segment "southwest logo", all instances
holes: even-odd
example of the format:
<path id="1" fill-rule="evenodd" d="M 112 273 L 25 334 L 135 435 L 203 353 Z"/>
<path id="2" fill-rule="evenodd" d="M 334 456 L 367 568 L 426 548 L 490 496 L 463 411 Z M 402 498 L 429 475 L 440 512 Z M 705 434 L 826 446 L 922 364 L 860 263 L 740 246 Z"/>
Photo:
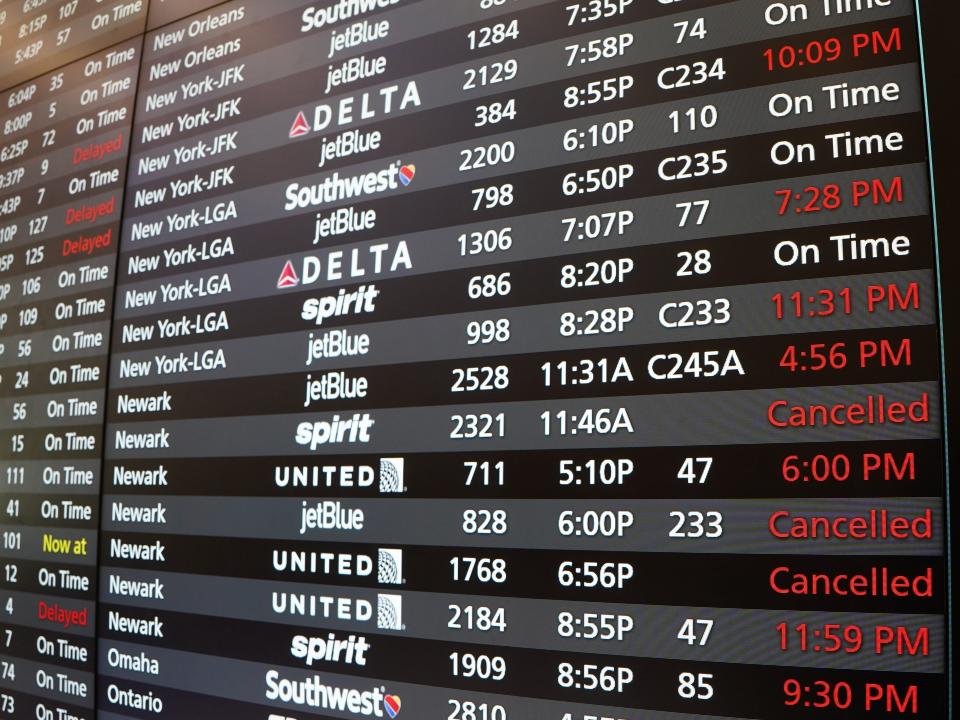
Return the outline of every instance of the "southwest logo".
<path id="1" fill-rule="evenodd" d="M 278 279 L 277 284 L 277 289 L 286 289 L 295 287 L 300 284 L 300 280 L 296 273 L 293 265 L 291 261 L 287 260 Z"/>
<path id="2" fill-rule="evenodd" d="M 299 111 L 297 116 L 289 132 L 289 138 L 293 139 L 308 134 L 311 129 L 307 119 L 303 111 Z"/>
<path id="3" fill-rule="evenodd" d="M 416 166 L 412 164 L 401 166 L 399 173 L 399 177 L 401 184 L 405 187 L 409 186 L 412 183 L 416 173 Z"/>
<path id="4" fill-rule="evenodd" d="M 386 695 L 384 698 L 384 707 L 389 717 L 392 719 L 397 717 L 401 708 L 401 700 L 399 696 L 395 695 Z"/>

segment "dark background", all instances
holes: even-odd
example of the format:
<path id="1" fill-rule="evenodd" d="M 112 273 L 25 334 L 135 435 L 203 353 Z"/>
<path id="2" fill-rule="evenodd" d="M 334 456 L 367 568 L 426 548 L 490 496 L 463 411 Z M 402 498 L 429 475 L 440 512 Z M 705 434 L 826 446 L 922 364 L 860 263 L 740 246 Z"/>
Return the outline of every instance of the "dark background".
<path id="1" fill-rule="evenodd" d="M 934 156 L 933 164 L 937 198 L 945 342 L 947 402 L 948 420 L 953 418 L 949 443 L 952 471 L 948 480 L 950 484 L 954 542 L 957 527 L 956 486 L 952 481 L 960 454 L 957 449 L 957 420 L 960 416 L 960 376 L 955 372 L 960 365 L 960 278 L 955 276 L 960 264 L 958 237 L 960 230 L 960 178 L 957 173 L 960 150 L 958 116 L 960 112 L 960 70 L 956 59 L 957 33 L 960 10 L 952 0 L 919 0 L 927 75 L 927 88 Z M 951 641 L 956 637 L 951 622 Z M 956 604 L 951 619 L 956 620 Z M 950 569 L 955 564 L 950 557 Z M 955 641 L 949 645 L 955 650 Z"/>
<path id="2" fill-rule="evenodd" d="M 952 386 L 957 380 L 950 377 L 950 369 L 957 368 L 960 361 L 960 341 L 957 334 L 960 330 L 959 282 L 952 274 L 960 265 L 960 250 L 957 238 L 960 225 L 960 206 L 956 197 L 960 189 L 960 178 L 957 165 L 960 160 L 960 145 L 957 134 L 960 129 L 960 70 L 955 53 L 960 10 L 954 3 L 941 0 L 920 0 L 921 17 L 923 29 L 932 140 L 934 153 L 933 162 L 937 197 L 942 279 L 941 290 L 943 294 L 947 365 L 947 385 Z M 957 417 L 957 397 L 954 391 L 950 404 L 953 418 Z"/>

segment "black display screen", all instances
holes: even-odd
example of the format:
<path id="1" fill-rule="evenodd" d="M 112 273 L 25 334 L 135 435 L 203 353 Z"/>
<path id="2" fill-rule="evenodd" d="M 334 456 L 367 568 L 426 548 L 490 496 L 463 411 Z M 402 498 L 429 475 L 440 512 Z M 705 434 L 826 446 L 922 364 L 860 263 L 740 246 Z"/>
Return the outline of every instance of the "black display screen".
<path id="1" fill-rule="evenodd" d="M 777 720 L 793 718 L 950 718 L 949 513 L 940 256 L 931 177 L 931 149 L 920 10 L 908 0 L 398 0 L 92 1 L 0 0 L 0 718 L 42 720 L 409 718 L 424 720 Z"/>

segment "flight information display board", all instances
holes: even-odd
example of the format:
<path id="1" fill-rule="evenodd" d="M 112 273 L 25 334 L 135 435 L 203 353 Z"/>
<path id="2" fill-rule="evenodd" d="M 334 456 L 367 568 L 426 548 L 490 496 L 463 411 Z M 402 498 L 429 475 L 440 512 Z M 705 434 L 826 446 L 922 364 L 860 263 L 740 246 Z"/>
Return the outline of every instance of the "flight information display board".
<path id="1" fill-rule="evenodd" d="M 0 717 L 46 720 L 397 718 L 464 720 L 642 720 L 949 717 L 946 466 L 937 265 L 917 7 L 907 0 L 297 0 L 137 1 L 119 46 L 88 29 L 70 41 L 97 51 L 48 72 L 0 94 L 0 400 L 3 582 L 0 594 Z M 53 16 L 68 5 L 24 2 L 0 10 Z"/>
<path id="2" fill-rule="evenodd" d="M 5 88 L 98 50 L 143 31 L 146 22 L 147 0 L 70 0 L 54 2 L 47 0 L 4 0 L 0 5 L 0 88 Z"/>
<path id="3" fill-rule="evenodd" d="M 95 696 L 95 634 L 100 480 L 106 381 L 116 262 L 130 134 L 142 41 L 138 37 L 0 93 L 4 111 L 0 149 L 0 333 L 0 428 L 3 434 L 2 511 L 3 606 L 0 651 L 0 717 L 18 717 L 91 717 Z"/>

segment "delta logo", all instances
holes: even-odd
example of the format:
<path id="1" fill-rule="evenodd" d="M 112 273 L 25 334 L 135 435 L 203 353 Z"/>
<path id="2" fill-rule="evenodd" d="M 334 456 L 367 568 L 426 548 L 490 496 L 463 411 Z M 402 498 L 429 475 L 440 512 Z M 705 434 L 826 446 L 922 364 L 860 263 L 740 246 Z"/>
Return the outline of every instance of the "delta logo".
<path id="1" fill-rule="evenodd" d="M 405 83 L 400 83 L 348 95 L 331 102 L 315 105 L 312 111 L 312 118 L 303 110 L 298 110 L 288 133 L 289 139 L 296 139 L 311 133 L 339 132 L 359 123 L 369 123 L 397 113 L 420 107 L 422 103 L 418 86 L 414 79 Z"/>
<path id="2" fill-rule="evenodd" d="M 282 270 L 277 282 L 277 289 L 287 289 L 299 286 L 300 280 L 291 261 L 287 260 Z"/>
<path id="3" fill-rule="evenodd" d="M 289 138 L 292 139 L 298 138 L 311 132 L 311 127 L 303 111 L 299 111 L 289 131 Z"/>
<path id="4" fill-rule="evenodd" d="M 276 284 L 278 289 L 287 289 L 311 286 L 319 282 L 338 283 L 354 279 L 370 279 L 388 274 L 412 270 L 414 266 L 408 244 L 403 239 L 395 243 L 386 242 L 373 244 L 364 248 L 354 248 L 347 250 L 333 250 L 321 255 L 309 255 L 302 258 L 299 265 L 295 266 L 295 260 L 289 258 L 285 260 Z"/>

